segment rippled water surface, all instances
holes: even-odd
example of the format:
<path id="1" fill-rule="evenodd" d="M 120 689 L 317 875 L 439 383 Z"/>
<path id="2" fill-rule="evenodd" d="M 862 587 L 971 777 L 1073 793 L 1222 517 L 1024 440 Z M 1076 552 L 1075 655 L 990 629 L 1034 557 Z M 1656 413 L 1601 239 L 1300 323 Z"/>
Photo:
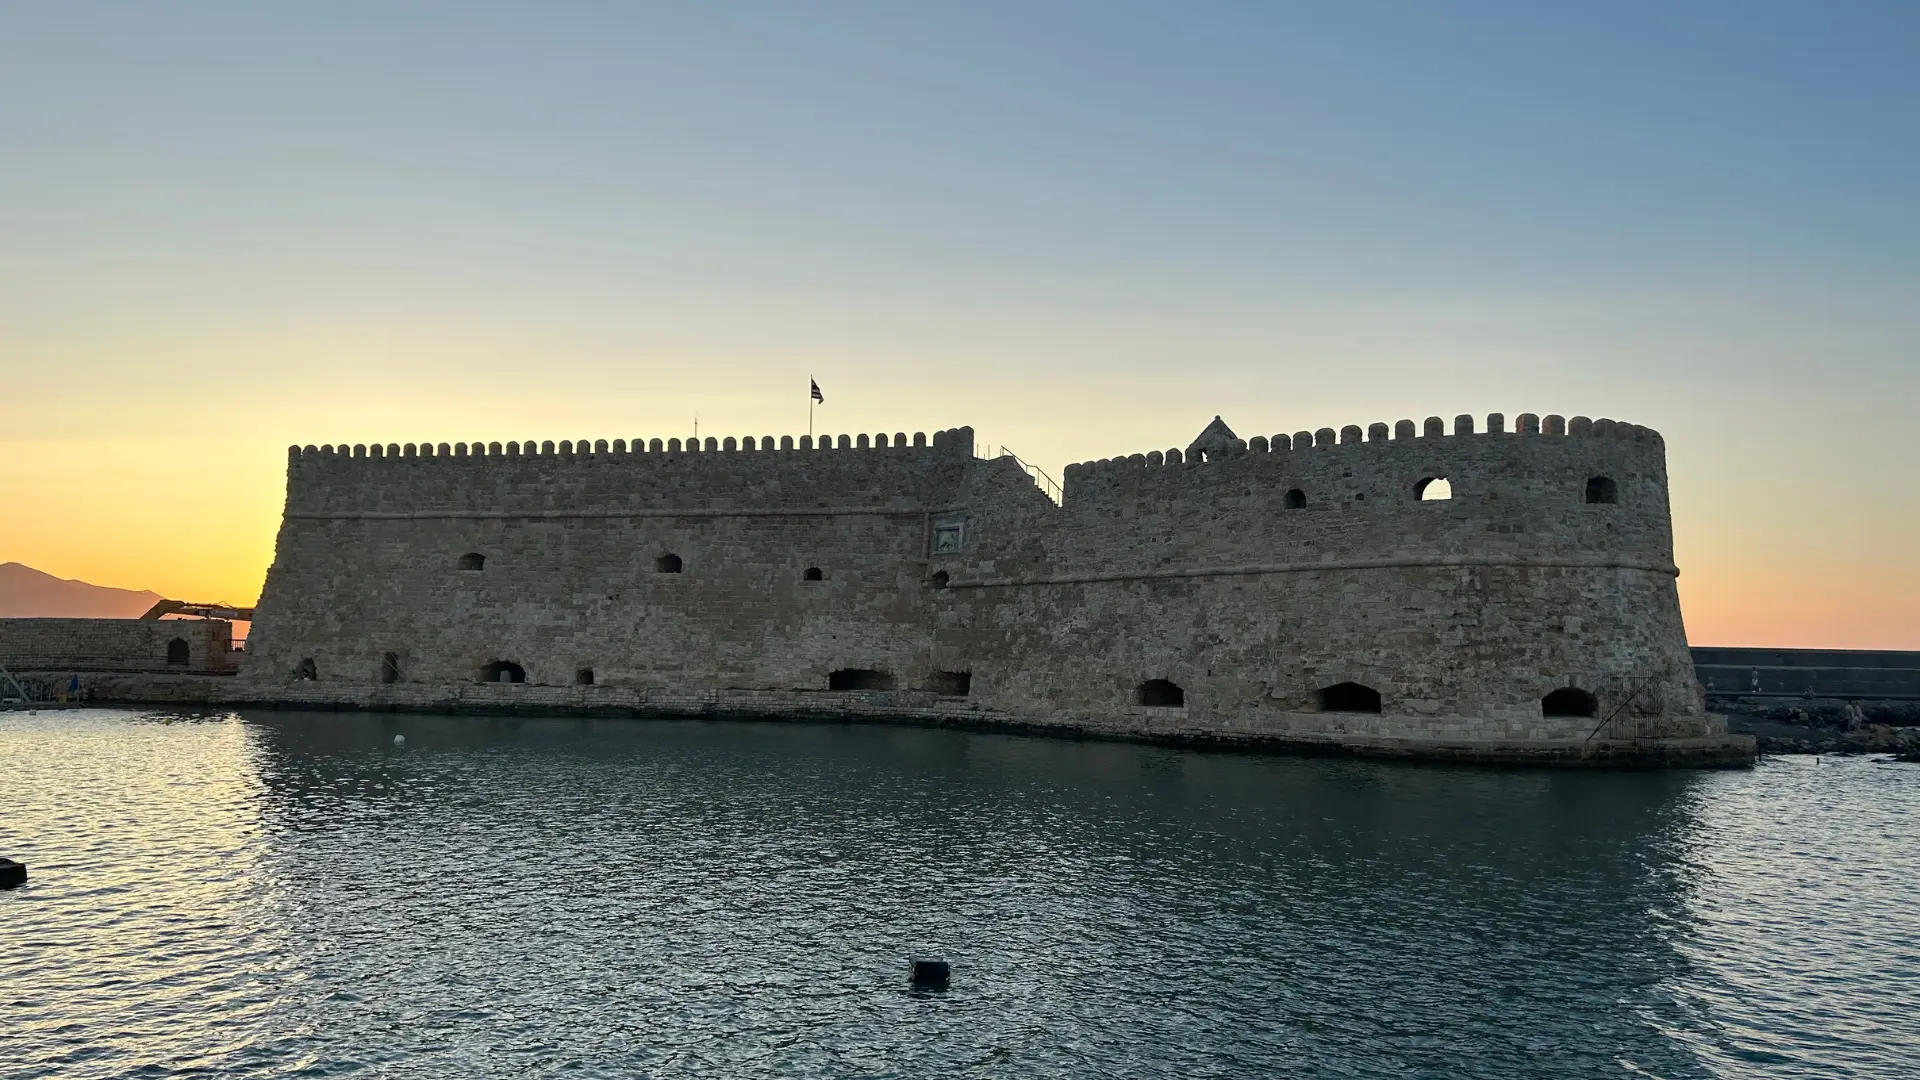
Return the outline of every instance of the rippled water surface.
<path id="1" fill-rule="evenodd" d="M 887 727 L 262 714 L 204 718 L 98 711 L 0 715 L 0 852 L 31 864 L 31 884 L 0 896 L 0 1075 L 11 1076 L 852 1076 L 1909 1077 L 1920 1075 L 1920 767 L 1784 758 L 1750 772 L 1649 774 L 1491 771 L 1252 757 Z M 949 991 L 910 991 L 902 965 L 917 952 L 944 954 L 956 967 Z"/>

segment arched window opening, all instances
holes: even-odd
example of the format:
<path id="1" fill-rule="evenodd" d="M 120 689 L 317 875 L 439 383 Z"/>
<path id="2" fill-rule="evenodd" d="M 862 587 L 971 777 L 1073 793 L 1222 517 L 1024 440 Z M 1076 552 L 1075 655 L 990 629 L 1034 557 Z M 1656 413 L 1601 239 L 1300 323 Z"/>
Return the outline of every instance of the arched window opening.
<path id="1" fill-rule="evenodd" d="M 1617 485 L 1612 478 L 1605 476 L 1594 476 L 1587 481 L 1585 492 L 1585 502 L 1591 504 L 1612 504 L 1617 502 Z"/>
<path id="2" fill-rule="evenodd" d="M 893 690 L 895 686 L 894 676 L 887 672 L 869 669 L 842 669 L 831 672 L 829 676 L 829 689 L 835 691 L 854 691 L 858 690 L 879 691 Z"/>
<path id="3" fill-rule="evenodd" d="M 677 574 L 683 571 L 683 560 L 676 554 L 669 553 L 659 556 L 656 560 L 656 571 L 660 573 Z"/>
<path id="4" fill-rule="evenodd" d="M 970 691 L 971 672 L 935 671 L 930 678 L 927 688 L 937 694 L 948 696 L 967 696 Z"/>
<path id="5" fill-rule="evenodd" d="M 1593 694 L 1573 687 L 1564 687 L 1547 694 L 1542 700 L 1542 712 L 1544 717 L 1596 717 L 1598 712 L 1597 699 Z"/>
<path id="6" fill-rule="evenodd" d="M 936 590 L 942 590 L 948 588 L 950 583 L 950 574 L 943 570 L 935 573 L 928 579 L 929 587 Z"/>
<path id="7" fill-rule="evenodd" d="M 183 638 L 174 638 L 168 642 L 166 649 L 166 661 L 168 665 L 177 666 L 184 666 L 190 663 L 190 649 L 188 644 Z"/>
<path id="8" fill-rule="evenodd" d="M 593 668 L 589 667 L 581 667 L 576 670 L 574 681 L 576 685 L 595 685 L 595 674 Z"/>
<path id="9" fill-rule="evenodd" d="M 293 675 L 294 681 L 317 681 L 317 666 L 313 658 L 303 658 L 296 666 Z"/>
<path id="10" fill-rule="evenodd" d="M 810 582 L 819 582 L 823 581 L 823 571 L 817 567 L 808 567 L 803 574 L 803 581 Z"/>
<path id="11" fill-rule="evenodd" d="M 1450 500 L 1452 496 L 1450 481 L 1445 477 L 1431 477 L 1420 480 L 1415 487 L 1416 498 L 1422 501 L 1439 501 Z"/>
<path id="12" fill-rule="evenodd" d="M 1283 500 L 1284 509 L 1301 509 L 1306 507 L 1306 497 L 1303 490 L 1297 488 L 1286 491 Z"/>
<path id="13" fill-rule="evenodd" d="M 517 684 L 525 682 L 525 669 L 520 665 L 511 661 L 497 660 L 485 665 L 482 670 L 482 681 L 490 683 L 510 683 Z"/>
<path id="14" fill-rule="evenodd" d="M 478 571 L 483 569 L 485 562 L 485 556 L 478 553 L 468 553 L 461 556 L 457 562 L 457 569 L 465 571 Z"/>
<path id="15" fill-rule="evenodd" d="M 1382 699 L 1378 691 L 1364 685 L 1352 682 L 1344 682 L 1318 691 L 1317 698 L 1318 710 L 1326 712 L 1382 713 Z"/>
<path id="16" fill-rule="evenodd" d="M 1184 690 L 1173 682 L 1163 679 L 1154 679 L 1141 683 L 1136 690 L 1135 701 L 1137 705 L 1155 707 L 1184 707 Z"/>
<path id="17" fill-rule="evenodd" d="M 400 676 L 400 660 L 398 654 L 394 652 L 387 652 L 383 656 L 380 668 L 380 682 L 384 684 L 398 683 Z"/>

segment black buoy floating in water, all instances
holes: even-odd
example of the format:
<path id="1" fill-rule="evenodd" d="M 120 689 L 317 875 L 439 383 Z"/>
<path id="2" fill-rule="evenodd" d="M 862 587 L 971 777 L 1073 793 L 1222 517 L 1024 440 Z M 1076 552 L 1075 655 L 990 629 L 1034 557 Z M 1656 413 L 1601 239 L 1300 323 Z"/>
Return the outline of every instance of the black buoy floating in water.
<path id="1" fill-rule="evenodd" d="M 27 880 L 27 869 L 26 865 L 7 858 L 0 858 L 0 889 L 8 889 L 25 884 Z"/>
<path id="2" fill-rule="evenodd" d="M 950 981 L 951 967 L 946 960 L 934 958 L 910 958 L 911 983 L 916 987 L 945 988 Z"/>

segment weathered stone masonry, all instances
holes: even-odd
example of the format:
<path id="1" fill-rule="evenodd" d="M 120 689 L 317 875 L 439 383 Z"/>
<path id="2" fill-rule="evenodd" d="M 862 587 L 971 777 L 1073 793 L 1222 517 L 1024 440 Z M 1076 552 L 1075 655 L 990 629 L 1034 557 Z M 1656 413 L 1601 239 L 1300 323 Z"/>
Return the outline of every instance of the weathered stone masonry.
<path id="1" fill-rule="evenodd" d="M 1321 431 L 1241 440 L 1217 420 L 1192 447 L 1070 467 L 1056 506 L 1012 458 L 974 458 L 970 428 L 918 436 L 688 442 L 293 448 L 286 513 L 237 690 L 248 700 L 375 707 L 510 709 L 583 708 L 644 714 L 802 714 L 965 722 L 1117 736 L 1489 759 L 1741 762 L 1752 749 L 1705 712 L 1686 648 L 1674 580 L 1663 446 L 1657 433 L 1632 425 L 1523 415 L 1510 433 L 1497 413 L 1478 434 L 1472 418 Z M 1421 499 L 1442 478 L 1452 498 Z"/>
<path id="2" fill-rule="evenodd" d="M 0 618 L 0 664 L 16 672 L 195 674 L 199 675 L 227 675 L 234 674 L 239 658 L 232 648 L 231 624 L 222 620 L 151 620 L 94 618 Z"/>

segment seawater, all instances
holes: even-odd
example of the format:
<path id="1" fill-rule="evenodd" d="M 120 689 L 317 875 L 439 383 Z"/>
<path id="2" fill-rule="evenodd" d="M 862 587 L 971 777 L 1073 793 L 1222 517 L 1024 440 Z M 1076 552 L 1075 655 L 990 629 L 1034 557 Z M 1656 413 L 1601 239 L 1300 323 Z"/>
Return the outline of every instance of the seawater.
<path id="1" fill-rule="evenodd" d="M 0 1074 L 9 1077 L 237 1076 L 1084 1077 L 1912 1077 L 1920 1074 L 1920 769 L 1859 759 L 1770 759 L 1751 771 L 1692 773 L 1502 771 L 1260 757 L 916 729 L 783 723 L 600 721 L 265 713 L 195 718 L 152 712 L 0 713 L 0 852 L 31 864 L 31 884 L 0 896 Z M 944 955 L 955 975 L 945 992 L 910 989 L 904 967 L 910 954 Z"/>

